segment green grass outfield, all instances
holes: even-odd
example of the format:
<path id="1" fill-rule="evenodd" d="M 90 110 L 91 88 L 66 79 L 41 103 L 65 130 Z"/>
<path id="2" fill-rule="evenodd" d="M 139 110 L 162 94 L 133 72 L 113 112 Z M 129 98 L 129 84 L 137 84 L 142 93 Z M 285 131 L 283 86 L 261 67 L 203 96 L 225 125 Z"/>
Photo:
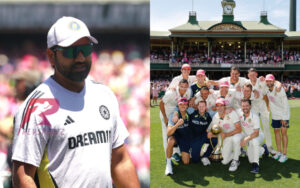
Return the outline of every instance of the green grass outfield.
<path id="1" fill-rule="evenodd" d="M 156 188 L 195 187 L 244 187 L 272 187 L 293 188 L 300 187 L 300 100 L 289 100 L 291 111 L 290 127 L 288 130 L 288 161 L 282 164 L 270 157 L 265 157 L 260 160 L 260 174 L 254 174 L 250 173 L 250 165 L 247 158 L 240 158 L 241 163 L 237 171 L 231 173 L 228 171 L 229 165 L 224 166 L 220 163 L 213 163 L 210 166 L 204 167 L 201 162 L 197 164 L 184 165 L 181 163 L 174 162 L 173 169 L 174 175 L 170 176 L 164 176 L 165 166 L 165 159 L 163 149 L 161 127 L 159 115 L 159 106 L 151 107 L 151 164 L 150 168 L 151 182 L 151 187 Z M 273 128 L 271 128 L 273 147 L 276 148 L 274 137 Z"/>

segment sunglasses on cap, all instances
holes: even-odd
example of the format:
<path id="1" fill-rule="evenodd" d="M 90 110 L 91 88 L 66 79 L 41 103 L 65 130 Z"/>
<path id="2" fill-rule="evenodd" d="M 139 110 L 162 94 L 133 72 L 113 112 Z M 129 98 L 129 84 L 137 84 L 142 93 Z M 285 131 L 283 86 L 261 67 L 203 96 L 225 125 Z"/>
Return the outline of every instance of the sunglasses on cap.
<path id="1" fill-rule="evenodd" d="M 52 50 L 55 52 L 59 50 L 62 51 L 63 56 L 67 58 L 71 58 L 75 59 L 78 55 L 80 51 L 83 55 L 85 57 L 89 56 L 92 52 L 93 43 L 89 43 L 91 44 L 75 46 L 65 47 L 56 47 Z"/>
<path id="2" fill-rule="evenodd" d="M 179 98 L 178 103 L 182 103 L 187 104 L 188 102 L 188 100 L 186 99 L 180 99 Z"/>

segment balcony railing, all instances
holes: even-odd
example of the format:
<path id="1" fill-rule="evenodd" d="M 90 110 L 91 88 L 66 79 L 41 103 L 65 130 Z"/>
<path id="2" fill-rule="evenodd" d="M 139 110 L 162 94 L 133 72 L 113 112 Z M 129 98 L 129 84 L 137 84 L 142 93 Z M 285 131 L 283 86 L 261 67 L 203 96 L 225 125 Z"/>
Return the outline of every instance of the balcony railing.
<path id="1" fill-rule="evenodd" d="M 199 63 L 194 63 L 190 64 L 192 68 L 193 67 L 210 68 L 224 68 L 233 66 L 237 66 L 243 68 L 251 67 L 264 68 L 284 68 L 286 64 L 289 65 L 295 65 L 300 64 L 300 61 L 285 61 L 281 63 L 269 64 L 262 64 L 244 63 L 226 64 L 225 63 L 221 64 L 217 64 Z M 163 60 L 153 59 L 152 58 L 151 63 L 162 64 L 169 64 L 169 67 L 176 68 L 178 67 L 179 69 L 182 65 L 182 63 L 173 63 L 169 61 L 171 60 Z"/>

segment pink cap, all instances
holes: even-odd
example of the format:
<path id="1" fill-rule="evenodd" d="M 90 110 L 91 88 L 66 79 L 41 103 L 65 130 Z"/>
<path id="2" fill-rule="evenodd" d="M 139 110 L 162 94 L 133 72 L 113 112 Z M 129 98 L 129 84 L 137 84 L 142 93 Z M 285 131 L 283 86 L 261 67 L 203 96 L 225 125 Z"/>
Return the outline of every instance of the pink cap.
<path id="1" fill-rule="evenodd" d="M 198 69 L 196 74 L 197 76 L 200 75 L 204 75 L 205 77 L 205 71 L 203 69 L 199 69 L 199 71 Z"/>
<path id="2" fill-rule="evenodd" d="M 221 81 L 219 84 L 220 87 L 229 87 L 230 86 L 228 81 Z"/>
<path id="3" fill-rule="evenodd" d="M 216 101 L 216 106 L 217 104 L 226 105 L 226 103 L 225 99 L 221 98 L 218 98 Z"/>
<path id="4" fill-rule="evenodd" d="M 187 69 L 191 70 L 191 68 L 189 64 L 183 64 L 181 68 L 182 69 Z"/>
<path id="5" fill-rule="evenodd" d="M 264 80 L 268 80 L 273 81 L 275 80 L 275 78 L 272 74 L 268 74 L 267 76 L 266 74 L 266 79 Z"/>
<path id="6" fill-rule="evenodd" d="M 180 98 L 177 100 L 178 104 L 184 103 L 182 104 L 188 104 L 188 101 L 186 97 L 181 97 L 183 98 Z"/>

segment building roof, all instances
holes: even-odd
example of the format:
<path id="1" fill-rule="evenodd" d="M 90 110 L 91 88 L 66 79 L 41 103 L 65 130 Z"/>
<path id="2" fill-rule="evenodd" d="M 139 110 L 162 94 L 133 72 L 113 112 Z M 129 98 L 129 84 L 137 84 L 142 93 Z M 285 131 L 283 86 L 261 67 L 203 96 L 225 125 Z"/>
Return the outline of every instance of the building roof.
<path id="1" fill-rule="evenodd" d="M 164 36 L 168 37 L 171 33 L 168 31 L 151 31 L 150 34 L 152 36 L 158 36 L 163 37 Z"/>
<path id="2" fill-rule="evenodd" d="M 152 39 L 170 39 L 169 36 L 171 33 L 168 31 L 150 31 L 150 35 Z"/>
<path id="3" fill-rule="evenodd" d="M 287 37 L 286 40 L 298 40 L 296 39 L 300 40 L 300 31 L 290 31 L 292 32 L 287 32 L 285 33 Z"/>
<path id="4" fill-rule="evenodd" d="M 173 28 L 169 30 L 172 32 L 183 31 L 206 31 L 211 27 L 215 25 L 220 23 L 220 21 L 199 21 L 198 24 L 193 24 L 189 23 L 189 22 Z M 268 31 L 285 32 L 285 29 L 279 27 L 271 24 L 267 24 L 261 23 L 257 21 L 242 21 L 238 22 L 235 22 L 241 24 L 246 30 L 251 31 Z"/>

